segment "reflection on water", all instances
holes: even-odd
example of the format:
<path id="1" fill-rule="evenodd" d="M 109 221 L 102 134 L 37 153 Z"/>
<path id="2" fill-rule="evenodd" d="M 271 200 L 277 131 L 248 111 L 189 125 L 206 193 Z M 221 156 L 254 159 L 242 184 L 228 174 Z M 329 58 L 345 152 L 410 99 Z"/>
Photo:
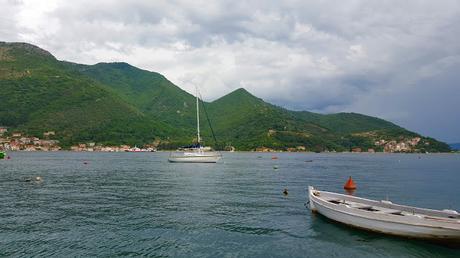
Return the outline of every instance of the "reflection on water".
<path id="1" fill-rule="evenodd" d="M 396 203 L 439 209 L 447 208 L 460 210 L 460 174 L 460 159 L 458 155 L 423 155 L 420 159 L 415 155 L 315 154 L 298 153 L 294 154 L 280 153 L 275 160 L 270 154 L 250 153 L 225 153 L 221 164 L 172 164 L 167 162 L 169 153 L 82 153 L 60 152 L 56 153 L 11 153 L 12 159 L 0 161 L 0 256 L 52 256 L 224 256 L 268 256 L 321 257 L 342 256 L 363 257 L 375 256 L 412 257 L 460 256 L 460 250 L 425 242 L 385 236 L 350 228 L 330 221 L 321 216 L 313 214 L 305 207 L 308 184 L 323 190 L 343 193 L 343 183 L 351 176 L 358 186 L 356 192 L 350 194 L 379 200 L 388 199 Z M 38 175 L 42 180 L 35 180 Z"/>
<path id="2" fill-rule="evenodd" d="M 353 196 L 356 190 L 354 189 L 344 189 L 346 194 Z"/>

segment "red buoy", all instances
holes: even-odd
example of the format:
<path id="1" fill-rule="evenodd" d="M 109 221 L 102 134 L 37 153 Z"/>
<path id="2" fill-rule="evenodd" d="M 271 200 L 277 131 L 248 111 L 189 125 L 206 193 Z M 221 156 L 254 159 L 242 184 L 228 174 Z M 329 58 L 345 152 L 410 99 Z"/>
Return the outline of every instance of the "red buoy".
<path id="1" fill-rule="evenodd" d="M 345 184 L 344 187 L 344 189 L 349 190 L 354 190 L 356 189 L 356 185 L 354 181 L 353 182 L 351 175 Z"/>
<path id="2" fill-rule="evenodd" d="M 276 156 L 272 156 L 272 160 L 275 160 L 279 158 Z"/>

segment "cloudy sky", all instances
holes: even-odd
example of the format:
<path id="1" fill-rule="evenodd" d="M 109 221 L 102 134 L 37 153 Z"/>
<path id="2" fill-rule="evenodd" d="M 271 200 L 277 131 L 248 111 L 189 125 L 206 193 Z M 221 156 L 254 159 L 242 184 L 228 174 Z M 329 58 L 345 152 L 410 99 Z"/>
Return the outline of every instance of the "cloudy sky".
<path id="1" fill-rule="evenodd" d="M 460 0 L 371 1 L 367 0 L 331 1 L 249 1 L 183 1 L 169 0 L 165 1 L 135 0 L 129 1 L 89 0 L 74 1 L 56 0 L 0 0 L 0 41 L 21 41 L 35 44 L 51 52 L 59 59 L 88 64 L 112 61 L 124 61 L 144 69 L 159 72 L 184 89 L 192 93 L 194 85 L 199 85 L 205 100 L 213 100 L 238 88 L 243 87 L 269 102 L 291 109 L 325 113 L 340 112 L 357 112 L 384 118 L 411 130 L 449 142 L 460 142 Z"/>

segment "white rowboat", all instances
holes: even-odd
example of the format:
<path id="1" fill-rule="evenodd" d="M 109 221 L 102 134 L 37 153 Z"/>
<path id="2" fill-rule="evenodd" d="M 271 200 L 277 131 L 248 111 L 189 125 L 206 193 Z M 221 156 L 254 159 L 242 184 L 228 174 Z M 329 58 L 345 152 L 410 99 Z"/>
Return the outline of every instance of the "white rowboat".
<path id="1" fill-rule="evenodd" d="M 308 189 L 309 195 L 309 201 L 310 209 L 332 220 L 355 227 L 372 231 L 393 235 L 417 238 L 455 242 L 460 242 L 460 214 L 453 210 L 436 210 L 413 207 L 394 204 L 389 201 L 378 201 L 361 198 L 348 195 L 316 190 L 310 185 Z"/>

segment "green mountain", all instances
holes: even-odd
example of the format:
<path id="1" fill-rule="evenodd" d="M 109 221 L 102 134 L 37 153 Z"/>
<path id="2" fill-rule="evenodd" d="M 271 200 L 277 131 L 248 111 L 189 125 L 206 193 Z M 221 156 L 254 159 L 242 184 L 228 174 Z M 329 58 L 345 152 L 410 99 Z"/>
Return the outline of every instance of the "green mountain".
<path id="1" fill-rule="evenodd" d="M 84 65 L 76 65 L 77 71 L 96 80 L 101 83 L 107 85 L 118 95 L 124 100 L 137 108 L 142 112 L 158 120 L 160 120 L 183 127 L 191 125 L 195 119 L 195 110 L 191 109 L 195 104 L 195 98 L 172 83 L 160 74 L 139 69 L 126 63 L 100 63 L 92 66 Z"/>
<path id="2" fill-rule="evenodd" d="M 84 75 L 69 69 L 47 52 L 32 45 L 21 43 L 0 43 L 0 125 L 7 126 L 14 130 L 21 131 L 30 135 L 41 136 L 44 131 L 53 130 L 57 132 L 57 136 L 64 146 L 79 142 L 94 141 L 109 144 L 129 143 L 134 144 L 142 144 L 157 137 L 165 137 L 170 134 L 175 134 L 177 130 L 170 126 L 148 117 L 135 107 L 131 105 L 99 83 Z"/>
<path id="3" fill-rule="evenodd" d="M 174 148 L 180 145 L 189 143 L 194 139 L 195 129 L 195 98 L 172 83 L 160 74 L 143 70 L 124 63 L 101 63 L 94 65 L 85 65 L 56 60 L 50 53 L 35 46 L 23 43 L 0 43 L 0 125 L 7 126 L 12 130 L 20 131 L 30 135 L 40 136 L 45 131 L 54 130 L 64 147 L 81 142 L 95 142 L 103 144 L 133 144 L 141 145 L 157 140 L 162 148 Z M 322 151 L 326 150 L 347 151 L 355 148 L 380 150 L 401 143 L 408 143 L 412 139 L 420 137 L 419 143 L 411 145 L 411 150 L 428 151 L 449 151 L 448 145 L 406 130 L 390 122 L 378 118 L 352 113 L 344 113 L 323 115 L 305 111 L 292 111 L 267 103 L 244 89 L 239 89 L 215 101 L 202 103 L 201 111 L 203 136 L 207 143 L 217 147 L 234 146 L 240 150 L 250 150 L 262 147 L 284 150 L 288 148 L 306 149 L 313 151 Z M 216 145 L 212 140 L 210 127 L 205 124 L 207 114 L 218 140 Z M 382 141 L 386 144 L 375 145 L 375 141 Z"/>
<path id="4" fill-rule="evenodd" d="M 413 146 L 412 149 L 418 149 L 422 151 L 449 151 L 445 144 L 429 138 L 424 138 L 417 134 L 406 130 L 390 122 L 377 118 L 354 113 L 320 114 L 303 111 L 301 112 L 292 111 L 267 103 L 254 96 L 244 89 L 239 89 L 213 102 L 207 104 L 212 122 L 217 135 L 226 144 L 235 146 L 239 149 L 255 149 L 262 146 L 277 149 L 295 148 L 300 146 L 304 146 L 311 151 L 323 151 L 327 150 L 348 151 L 355 147 L 363 150 L 372 149 L 379 151 L 384 150 L 384 145 L 376 146 L 374 142 L 382 140 L 386 142 L 396 141 L 395 145 L 401 142 L 406 142 L 410 139 L 417 137 L 423 138 L 420 142 L 420 146 Z"/>
<path id="5" fill-rule="evenodd" d="M 277 149 L 287 147 L 294 147 L 294 145 L 311 144 L 315 139 L 316 136 L 324 136 L 329 131 L 317 125 L 297 118 L 293 112 L 270 104 L 254 96 L 244 89 L 239 89 L 209 104 L 210 116 L 218 138 L 231 145 L 235 145 L 241 149 L 254 149 L 258 147 L 263 146 Z M 288 138 L 292 139 L 291 143 L 285 142 Z"/>

